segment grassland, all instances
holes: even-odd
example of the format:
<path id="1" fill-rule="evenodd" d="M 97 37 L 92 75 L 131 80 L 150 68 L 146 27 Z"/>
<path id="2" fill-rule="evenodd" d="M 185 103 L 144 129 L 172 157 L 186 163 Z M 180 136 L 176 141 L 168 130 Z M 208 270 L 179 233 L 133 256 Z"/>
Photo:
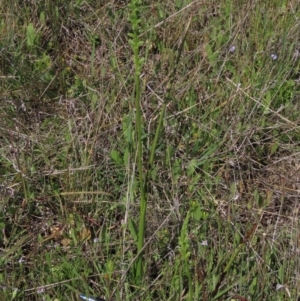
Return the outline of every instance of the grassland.
<path id="1" fill-rule="evenodd" d="M 0 300 L 78 300 L 78 292 L 102 297 L 109 301 L 162 300 L 242 300 L 298 300 L 300 287 L 299 236 L 300 154 L 299 87 L 300 75 L 299 4 L 297 0 L 249 1 L 232 0 L 208 1 L 169 0 L 163 1 L 75 0 L 27 1 L 3 0 L 0 4 L 0 258 Z"/>

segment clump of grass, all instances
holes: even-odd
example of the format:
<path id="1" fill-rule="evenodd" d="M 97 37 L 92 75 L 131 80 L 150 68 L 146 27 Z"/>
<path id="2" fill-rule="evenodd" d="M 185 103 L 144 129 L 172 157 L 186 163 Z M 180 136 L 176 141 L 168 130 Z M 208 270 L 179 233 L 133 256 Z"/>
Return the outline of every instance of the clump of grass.
<path id="1" fill-rule="evenodd" d="M 299 147 L 298 104 L 299 61 L 296 1 L 276 1 L 271 3 L 243 3 L 233 0 L 211 4 L 183 1 L 161 3 L 157 1 L 122 3 L 117 1 L 68 3 L 57 0 L 48 5 L 32 2 L 1 1 L 0 8 L 1 105 L 0 174 L 1 179 L 0 244 L 1 249 L 0 294 L 3 300 L 78 299 L 79 292 L 112 300 L 179 300 L 274 300 L 297 299 L 299 294 L 297 282 L 298 250 L 298 182 L 299 172 L 297 156 Z"/>

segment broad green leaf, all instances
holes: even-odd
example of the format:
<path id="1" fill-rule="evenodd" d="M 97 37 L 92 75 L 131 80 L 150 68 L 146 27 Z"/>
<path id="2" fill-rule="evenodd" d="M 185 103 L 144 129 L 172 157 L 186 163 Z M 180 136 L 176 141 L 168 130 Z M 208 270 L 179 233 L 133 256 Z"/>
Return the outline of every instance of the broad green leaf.
<path id="1" fill-rule="evenodd" d="M 114 149 L 113 149 L 110 154 L 112 159 L 117 163 L 119 164 L 122 163 L 122 160 L 120 155 L 118 151 Z"/>
<path id="2" fill-rule="evenodd" d="M 30 47 L 34 46 L 34 41 L 36 37 L 36 34 L 35 29 L 33 23 L 29 23 L 27 27 L 27 31 L 26 36 L 27 46 Z"/>

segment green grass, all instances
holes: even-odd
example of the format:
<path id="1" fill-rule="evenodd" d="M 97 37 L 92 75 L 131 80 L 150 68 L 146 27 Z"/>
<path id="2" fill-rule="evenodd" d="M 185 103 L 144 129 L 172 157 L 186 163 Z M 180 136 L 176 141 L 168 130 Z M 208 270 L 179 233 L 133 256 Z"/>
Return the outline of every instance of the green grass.
<path id="1" fill-rule="evenodd" d="M 226 0 L 206 2 L 184 0 L 180 1 L 75 1 L 4 1 L 0 5 L 0 121 L 0 300 L 78 300 L 79 292 L 115 301 L 128 300 L 297 300 L 299 296 L 298 200 L 299 196 L 299 75 L 299 22 L 300 12 L 297 1 L 248 1 Z"/>

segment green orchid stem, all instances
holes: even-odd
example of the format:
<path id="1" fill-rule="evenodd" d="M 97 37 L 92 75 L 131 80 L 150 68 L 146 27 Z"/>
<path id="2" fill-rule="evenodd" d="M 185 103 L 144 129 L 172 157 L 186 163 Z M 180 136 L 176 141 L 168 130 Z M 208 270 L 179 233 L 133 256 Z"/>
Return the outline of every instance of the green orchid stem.
<path id="1" fill-rule="evenodd" d="M 140 210 L 139 229 L 137 246 L 138 248 L 138 253 L 136 269 L 136 278 L 139 282 L 143 274 L 143 251 L 144 245 L 145 223 L 147 204 L 148 181 L 149 181 L 151 172 L 153 168 L 155 152 L 163 124 L 163 119 L 165 114 L 167 101 L 169 101 L 171 88 L 174 81 L 177 68 L 181 55 L 187 31 L 191 22 L 191 18 L 190 18 L 186 27 L 185 34 L 178 51 L 178 53 L 175 65 L 169 77 L 169 81 L 167 87 L 166 99 L 162 107 L 158 124 L 157 126 L 155 135 L 150 152 L 147 171 L 144 177 L 143 171 L 142 156 L 143 158 L 142 141 L 142 123 L 140 101 L 141 103 L 141 87 L 140 72 L 142 67 L 143 59 L 139 58 L 139 49 L 142 43 L 139 39 L 139 25 L 141 21 L 138 14 L 139 10 L 139 0 L 132 0 L 130 5 L 131 7 L 130 21 L 132 25 L 133 32 L 130 35 L 131 38 L 130 43 L 134 53 L 134 61 L 135 71 L 134 75 L 135 81 L 135 98 L 136 118 L 137 148 L 137 161 L 139 177 L 140 197 Z"/>
<path id="2" fill-rule="evenodd" d="M 145 181 L 143 171 L 142 156 L 143 158 L 142 141 L 142 123 L 140 102 L 141 100 L 141 87 L 140 72 L 142 65 L 142 61 L 139 57 L 139 48 L 141 44 L 139 40 L 139 25 L 140 21 L 138 13 L 139 0 L 132 0 L 130 5 L 131 9 L 130 20 L 132 27 L 133 32 L 129 35 L 131 36 L 130 44 L 133 50 L 133 57 L 135 69 L 134 77 L 135 87 L 135 112 L 135 128 L 137 135 L 137 161 L 139 177 L 140 197 L 140 210 L 139 229 L 137 246 L 138 248 L 138 254 L 136 270 L 136 278 L 140 280 L 143 272 L 142 265 L 142 252 L 144 244 L 145 219 L 147 203 L 147 197 L 145 187 Z"/>

